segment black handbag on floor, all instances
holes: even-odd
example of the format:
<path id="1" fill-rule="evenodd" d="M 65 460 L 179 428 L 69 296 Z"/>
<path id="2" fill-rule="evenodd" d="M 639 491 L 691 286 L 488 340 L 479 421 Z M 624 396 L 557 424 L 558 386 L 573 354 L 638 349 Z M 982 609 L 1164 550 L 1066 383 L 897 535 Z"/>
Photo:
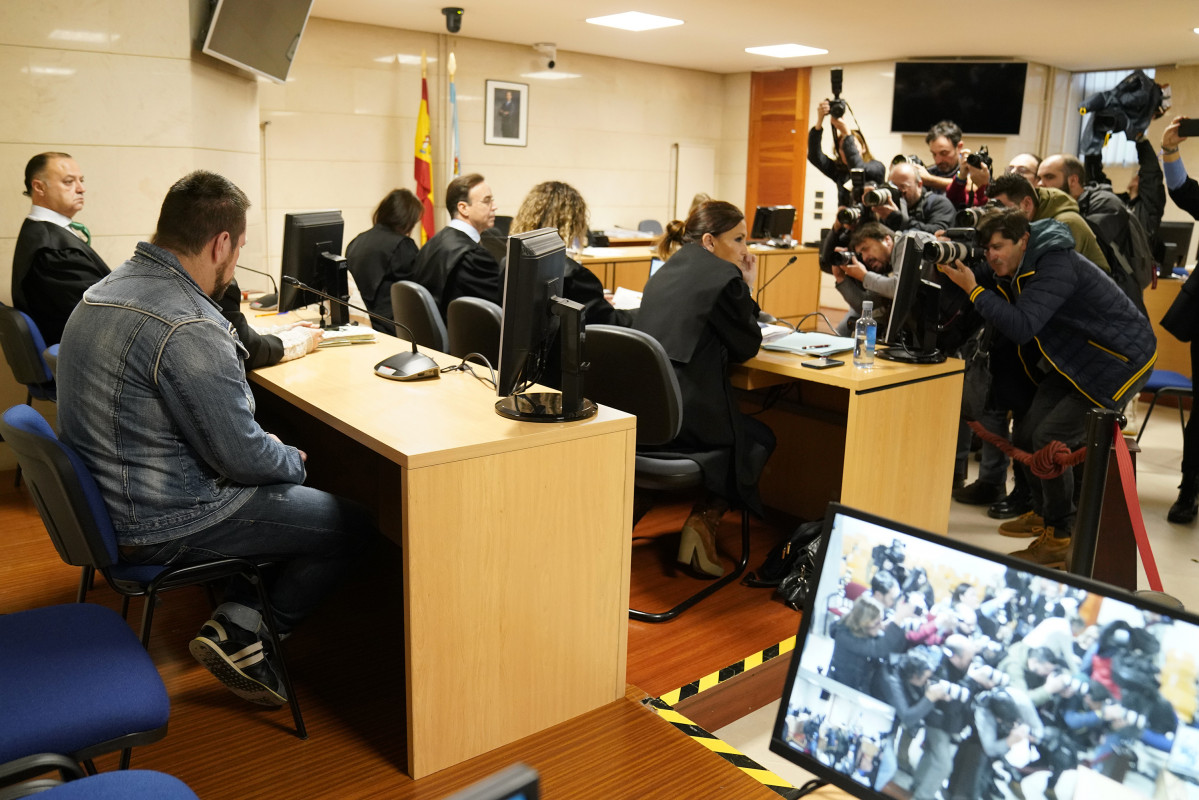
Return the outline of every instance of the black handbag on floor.
<path id="1" fill-rule="evenodd" d="M 772 549 L 759 569 L 742 579 L 745 585 L 753 587 L 774 587 L 779 598 L 788 606 L 800 610 L 810 589 L 815 567 L 815 557 L 820 545 L 824 523 L 822 519 L 799 525 L 789 538 Z"/>

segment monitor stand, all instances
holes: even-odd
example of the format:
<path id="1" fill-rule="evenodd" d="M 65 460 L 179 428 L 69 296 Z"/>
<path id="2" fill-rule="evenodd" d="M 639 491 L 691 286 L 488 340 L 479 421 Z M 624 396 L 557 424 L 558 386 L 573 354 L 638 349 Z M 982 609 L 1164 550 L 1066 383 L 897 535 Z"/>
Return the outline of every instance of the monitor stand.
<path id="1" fill-rule="evenodd" d="M 582 357 L 584 338 L 584 327 L 582 323 L 582 304 L 555 296 L 551 300 L 552 313 L 560 318 L 560 339 L 562 372 L 561 393 L 547 392 L 533 392 L 511 395 L 495 403 L 495 409 L 501 416 L 525 422 L 565 422 L 586 419 L 596 414 L 597 406 L 582 396 L 583 388 L 583 374 L 587 366 Z"/>

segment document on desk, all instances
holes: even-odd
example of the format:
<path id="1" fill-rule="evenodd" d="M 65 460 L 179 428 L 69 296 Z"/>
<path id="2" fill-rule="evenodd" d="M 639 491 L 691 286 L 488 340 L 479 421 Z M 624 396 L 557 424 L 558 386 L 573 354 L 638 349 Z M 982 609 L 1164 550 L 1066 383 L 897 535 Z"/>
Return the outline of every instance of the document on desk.
<path id="1" fill-rule="evenodd" d="M 612 303 L 615 308 L 619 310 L 630 310 L 639 309 L 642 297 L 642 292 L 637 291 L 618 286 L 612 298 Z"/>
<path id="2" fill-rule="evenodd" d="M 327 329 L 323 332 L 321 340 L 318 344 L 318 348 L 323 348 L 375 342 L 375 334 L 372 328 L 363 326 L 347 325 L 336 329 Z"/>
<path id="3" fill-rule="evenodd" d="M 817 332 L 794 332 L 772 341 L 763 344 L 762 348 L 767 350 L 789 352 L 802 355 L 823 356 L 852 351 L 855 343 L 852 338 L 835 336 Z"/>

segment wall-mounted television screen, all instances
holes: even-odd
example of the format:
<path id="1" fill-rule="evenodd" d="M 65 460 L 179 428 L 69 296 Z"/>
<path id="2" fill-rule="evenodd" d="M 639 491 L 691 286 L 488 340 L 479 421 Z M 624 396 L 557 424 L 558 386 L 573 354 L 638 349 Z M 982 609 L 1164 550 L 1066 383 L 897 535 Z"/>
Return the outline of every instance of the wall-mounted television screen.
<path id="1" fill-rule="evenodd" d="M 891 129 L 893 133 L 925 133 L 933 124 L 946 119 L 955 121 L 967 135 L 1017 135 L 1020 131 L 1027 67 L 1026 63 L 996 62 L 896 62 L 895 71 Z"/>
<path id="2" fill-rule="evenodd" d="M 202 48 L 204 53 L 278 83 L 285 82 L 308 19 L 313 0 L 218 0 Z"/>

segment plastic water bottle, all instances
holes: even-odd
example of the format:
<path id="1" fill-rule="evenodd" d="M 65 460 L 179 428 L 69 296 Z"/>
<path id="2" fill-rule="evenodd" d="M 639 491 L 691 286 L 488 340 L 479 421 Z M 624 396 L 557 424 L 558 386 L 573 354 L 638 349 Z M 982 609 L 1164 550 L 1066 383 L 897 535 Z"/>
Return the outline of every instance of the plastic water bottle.
<path id="1" fill-rule="evenodd" d="M 873 301 L 863 301 L 861 315 L 855 325 L 853 360 L 855 367 L 866 369 L 872 368 L 874 364 L 877 330 L 877 325 L 872 315 L 873 307 Z"/>

